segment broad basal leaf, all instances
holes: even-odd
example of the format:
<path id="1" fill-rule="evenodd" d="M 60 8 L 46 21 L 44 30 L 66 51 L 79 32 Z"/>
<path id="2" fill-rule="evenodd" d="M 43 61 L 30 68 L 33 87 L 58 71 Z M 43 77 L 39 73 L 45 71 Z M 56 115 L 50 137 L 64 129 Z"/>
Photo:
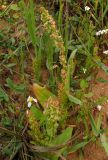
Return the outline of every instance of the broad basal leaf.
<path id="1" fill-rule="evenodd" d="M 74 129 L 69 127 L 65 129 L 62 133 L 63 134 L 58 135 L 52 142 L 51 145 L 55 146 L 64 144 L 65 143 L 71 138 L 72 134 L 72 130 Z M 55 155 L 51 156 L 50 160 L 58 160 L 59 156 L 59 155 L 63 154 L 63 153 L 66 149 L 67 148 L 65 145 L 65 147 L 59 150 L 58 149 L 57 155 Z"/>
<path id="2" fill-rule="evenodd" d="M 71 138 L 72 134 L 72 132 L 73 128 L 69 127 L 67 128 L 59 135 L 52 141 L 53 146 L 54 145 L 59 145 L 65 143 Z"/>
<path id="3" fill-rule="evenodd" d="M 44 109 L 46 106 L 47 102 L 50 97 L 53 99 L 51 100 L 56 99 L 58 98 L 54 95 L 54 94 L 44 87 L 42 87 L 39 85 L 35 83 L 33 86 L 33 90 L 35 95 L 39 102 L 42 106 Z"/>

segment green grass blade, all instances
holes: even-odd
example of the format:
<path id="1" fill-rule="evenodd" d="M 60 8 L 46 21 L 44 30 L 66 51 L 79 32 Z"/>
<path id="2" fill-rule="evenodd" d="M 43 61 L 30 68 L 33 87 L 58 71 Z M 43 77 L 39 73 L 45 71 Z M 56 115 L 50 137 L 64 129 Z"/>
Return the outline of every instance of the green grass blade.
<path id="1" fill-rule="evenodd" d="M 102 119 L 102 115 L 100 111 L 97 121 L 97 130 L 99 131 L 101 129 Z"/>
<path id="2" fill-rule="evenodd" d="M 92 128 L 92 130 L 95 136 L 98 136 L 99 132 L 98 130 L 94 119 L 90 112 L 88 113 L 90 121 Z"/>
<path id="3" fill-rule="evenodd" d="M 75 152 L 76 151 L 84 147 L 88 142 L 82 142 L 80 143 L 79 143 L 75 145 L 70 149 L 69 153 Z"/>
<path id="4" fill-rule="evenodd" d="M 108 157 L 108 140 L 105 134 L 101 134 L 100 137 L 102 146 L 103 146 Z"/>

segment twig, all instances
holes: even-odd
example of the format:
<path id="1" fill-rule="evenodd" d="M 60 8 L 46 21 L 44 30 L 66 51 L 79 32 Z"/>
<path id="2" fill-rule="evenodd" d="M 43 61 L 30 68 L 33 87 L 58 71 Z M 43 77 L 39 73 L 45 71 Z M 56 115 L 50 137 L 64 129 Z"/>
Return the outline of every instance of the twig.
<path id="1" fill-rule="evenodd" d="M 25 131 L 26 131 L 28 126 L 28 122 L 27 122 L 22 132 L 22 137 L 24 135 Z"/>

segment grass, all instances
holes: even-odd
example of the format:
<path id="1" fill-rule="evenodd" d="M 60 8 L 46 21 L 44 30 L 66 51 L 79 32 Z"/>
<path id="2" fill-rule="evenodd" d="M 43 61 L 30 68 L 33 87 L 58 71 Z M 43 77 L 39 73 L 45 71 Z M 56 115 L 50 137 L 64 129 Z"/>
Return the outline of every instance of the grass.
<path id="1" fill-rule="evenodd" d="M 101 144 L 108 155 L 107 130 L 102 124 L 103 112 L 97 109 L 97 105 L 102 105 L 106 102 L 108 97 L 100 97 L 100 99 L 94 100 L 92 91 L 90 90 L 91 82 L 95 77 L 96 73 L 95 68 L 97 71 L 100 67 L 107 75 L 108 71 L 106 64 L 108 56 L 102 53 L 108 48 L 107 43 L 107 33 L 100 36 L 96 36 L 97 31 L 108 28 L 107 18 L 108 6 L 108 2 L 100 1 L 83 1 L 81 4 L 79 1 L 69 2 L 58 1 L 50 2 L 33 3 L 33 0 L 29 0 L 28 3 L 22 0 L 15 3 L 1 2 L 0 13 L 0 19 L 1 23 L 8 23 L 8 30 L 4 26 L 0 30 L 0 85 L 0 137 L 1 147 L 0 155 L 1 159 L 6 158 L 10 160 L 19 159 L 26 160 L 31 159 L 46 159 L 50 160 L 67 159 L 68 154 L 79 151 L 81 159 L 85 158 L 83 154 L 85 146 L 91 142 L 94 143 L 100 140 Z M 85 11 L 85 6 L 89 6 L 91 10 Z M 106 83 L 108 82 L 102 78 L 101 82 Z"/>

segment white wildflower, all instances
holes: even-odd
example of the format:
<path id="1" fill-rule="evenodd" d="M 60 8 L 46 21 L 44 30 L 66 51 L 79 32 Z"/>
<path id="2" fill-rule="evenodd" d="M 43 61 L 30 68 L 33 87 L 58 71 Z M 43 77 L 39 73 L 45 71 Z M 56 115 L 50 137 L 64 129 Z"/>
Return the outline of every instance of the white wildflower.
<path id="1" fill-rule="evenodd" d="M 86 68 L 83 68 L 83 73 L 85 74 L 87 70 Z"/>
<path id="2" fill-rule="evenodd" d="M 107 55 L 108 55 L 108 50 L 102 52 Z"/>
<path id="3" fill-rule="evenodd" d="M 102 108 L 102 106 L 101 105 L 97 105 L 97 108 L 100 112 Z"/>
<path id="4" fill-rule="evenodd" d="M 27 107 L 30 108 L 32 104 L 33 103 L 29 102 L 28 103 Z"/>
<path id="5" fill-rule="evenodd" d="M 28 102 L 32 100 L 31 96 L 30 95 L 27 99 L 27 103 Z"/>
<path id="6" fill-rule="evenodd" d="M 89 6 L 85 6 L 85 11 L 89 11 L 90 9 L 90 7 Z"/>
<path id="7" fill-rule="evenodd" d="M 32 103 L 33 102 L 37 103 L 37 99 L 34 98 L 30 96 L 27 98 L 27 101 L 28 105 L 27 105 L 29 109 L 31 107 Z"/>
<path id="8" fill-rule="evenodd" d="M 96 36 L 99 36 L 104 34 L 108 34 L 108 29 L 103 29 L 105 30 L 101 30 L 97 32 L 96 31 Z"/>
<path id="9" fill-rule="evenodd" d="M 33 100 L 36 104 L 37 103 L 37 99 L 33 98 Z"/>

